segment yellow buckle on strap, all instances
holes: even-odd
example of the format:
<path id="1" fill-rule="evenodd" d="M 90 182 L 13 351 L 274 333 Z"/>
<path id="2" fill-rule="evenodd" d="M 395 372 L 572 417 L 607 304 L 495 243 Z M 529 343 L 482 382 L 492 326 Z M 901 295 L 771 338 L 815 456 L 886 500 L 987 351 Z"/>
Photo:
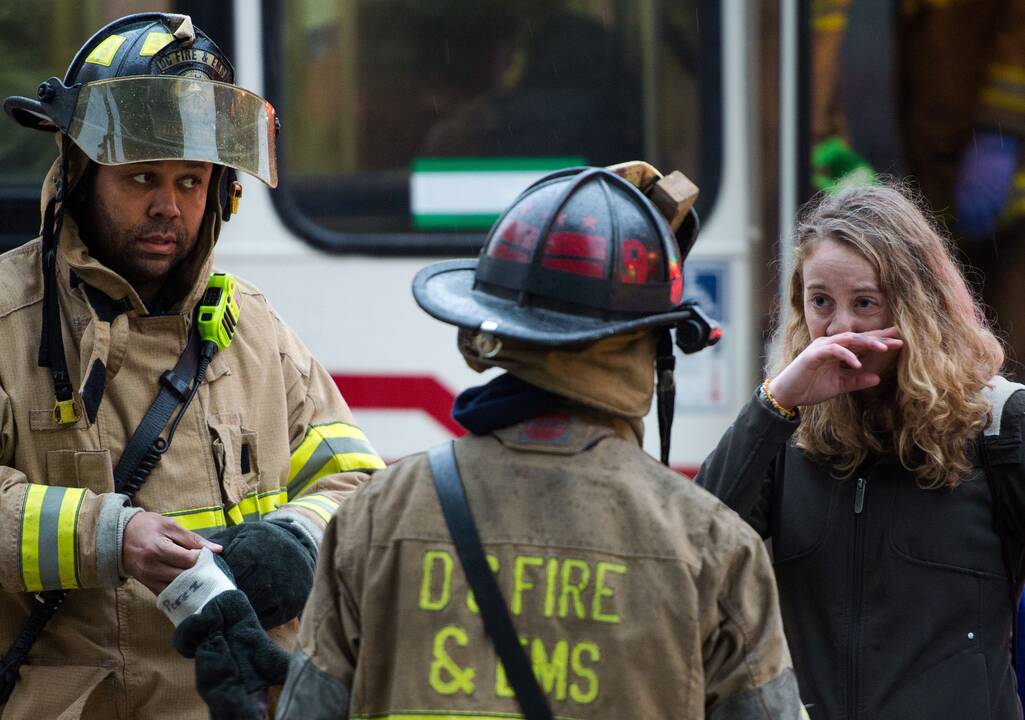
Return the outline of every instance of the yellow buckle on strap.
<path id="1" fill-rule="evenodd" d="M 62 401 L 57 399 L 53 412 L 53 418 L 56 423 L 63 425 L 73 424 L 78 421 L 80 417 L 77 412 L 75 407 L 74 398 Z"/>
<path id="2" fill-rule="evenodd" d="M 228 200 L 231 214 L 234 215 L 238 213 L 239 208 L 243 192 L 242 184 L 236 180 L 231 183 L 228 189 Z"/>

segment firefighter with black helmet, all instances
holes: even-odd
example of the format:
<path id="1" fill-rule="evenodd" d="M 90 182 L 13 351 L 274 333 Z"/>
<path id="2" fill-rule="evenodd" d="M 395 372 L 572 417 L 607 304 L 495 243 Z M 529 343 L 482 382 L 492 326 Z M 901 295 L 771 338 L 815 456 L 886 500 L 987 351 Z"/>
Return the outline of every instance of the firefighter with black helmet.
<path id="1" fill-rule="evenodd" d="M 355 491 L 328 526 L 314 586 L 278 710 L 278 718 L 455 716 L 553 718 L 800 718 L 803 712 L 782 629 L 772 569 L 760 539 L 731 510 L 641 450 L 642 423 L 658 386 L 664 462 L 672 407 L 672 332 L 685 351 L 697 351 L 718 339 L 716 329 L 683 294 L 683 260 L 697 230 L 696 213 L 657 200 L 679 177 L 628 172 L 653 199 L 619 174 L 600 168 L 576 168 L 549 175 L 525 190 L 493 227 L 478 260 L 447 260 L 420 270 L 413 283 L 414 298 L 428 314 L 459 328 L 458 348 L 472 369 L 502 368 L 507 372 L 458 396 L 453 415 L 471 434 L 390 466 Z"/>
<path id="2" fill-rule="evenodd" d="M 290 647 L 298 615 L 309 591 L 322 530 L 345 493 L 382 465 L 329 376 L 254 286 L 213 269 L 213 249 L 223 221 L 237 211 L 241 195 L 238 171 L 275 186 L 277 120 L 272 105 L 236 85 L 231 61 L 186 15 L 145 13 L 123 17 L 102 28 L 80 49 L 64 77 L 43 81 L 34 98 L 7 97 L 3 109 L 24 127 L 56 132 L 59 154 L 44 182 L 42 237 L 0 257 L 0 564 L 0 717 L 149 718 L 262 717 L 268 686 L 282 682 L 287 661 L 269 636 Z"/>

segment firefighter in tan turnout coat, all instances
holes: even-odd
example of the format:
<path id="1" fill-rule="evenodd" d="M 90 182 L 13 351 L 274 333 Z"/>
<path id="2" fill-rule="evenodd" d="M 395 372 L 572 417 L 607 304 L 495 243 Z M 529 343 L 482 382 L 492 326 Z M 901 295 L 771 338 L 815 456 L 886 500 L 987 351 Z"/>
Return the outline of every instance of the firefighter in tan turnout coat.
<path id="1" fill-rule="evenodd" d="M 761 541 L 730 509 L 641 450 L 642 420 L 650 408 L 658 355 L 660 411 L 671 407 L 671 326 L 685 350 L 694 351 L 717 339 L 716 330 L 682 296 L 682 259 L 677 240 L 652 203 L 631 184 L 605 169 L 556 172 L 527 189 L 496 224 L 478 261 L 446 261 L 423 269 L 414 281 L 414 296 L 427 313 L 460 327 L 459 348 L 472 369 L 503 368 L 509 372 L 458 397 L 454 416 L 473 433 L 454 442 L 454 457 L 492 569 L 542 694 L 558 718 L 800 718 L 803 712 L 782 629 L 772 569 Z M 313 720 L 344 717 L 404 720 L 420 717 L 521 718 L 512 684 L 493 648 L 438 503 L 429 455 L 418 453 L 377 474 L 353 493 L 327 528 L 315 582 L 278 710 L 278 718 Z M 688 215 L 679 233 L 692 239 L 697 217 Z"/>
<path id="2" fill-rule="evenodd" d="M 8 99 L 4 108 L 21 123 L 58 129 L 61 154 L 43 184 L 44 236 L 0 257 L 0 620 L 0 649 L 14 689 L 0 711 L 2 718 L 206 718 L 209 713 L 196 689 L 204 668 L 175 651 L 175 627 L 158 607 L 154 594 L 199 567 L 197 557 L 221 556 L 218 590 L 252 590 L 253 609 L 238 591 L 231 592 L 256 645 L 268 637 L 259 627 L 279 626 L 295 617 L 310 586 L 318 539 L 345 492 L 383 465 L 363 436 L 332 380 L 254 286 L 239 282 L 237 326 L 233 342 L 214 356 L 167 449 L 132 502 L 114 491 L 114 468 L 191 335 L 194 309 L 208 286 L 222 214 L 220 192 L 237 193 L 236 168 L 275 185 L 273 107 L 231 84 L 233 69 L 214 44 L 184 17 L 149 13 L 115 21 L 87 42 L 50 100 Z M 12 646 L 44 591 L 70 591 L 17 669 L 9 662 L 19 649 Z M 50 351 L 48 368 L 40 362 L 47 307 L 57 299 L 62 362 Z M 176 592 L 162 607 L 181 629 L 206 606 L 189 606 L 189 592 Z M 258 717 L 268 677 L 236 678 L 252 704 L 232 717 Z M 222 635 L 238 668 L 248 662 L 225 619 Z M 83 83 L 70 123 L 59 107 L 74 83 Z M 291 649 L 294 632 L 271 630 Z M 55 252 L 50 270 L 45 262 L 49 232 Z M 66 363 L 66 386 L 52 368 Z M 166 102 L 181 102 L 170 115 Z"/>

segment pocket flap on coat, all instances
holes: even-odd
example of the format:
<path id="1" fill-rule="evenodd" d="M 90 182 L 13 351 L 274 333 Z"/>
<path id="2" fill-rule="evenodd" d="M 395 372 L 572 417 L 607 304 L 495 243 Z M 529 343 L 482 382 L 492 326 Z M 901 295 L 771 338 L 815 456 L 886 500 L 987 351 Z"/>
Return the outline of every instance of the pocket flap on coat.
<path id="1" fill-rule="evenodd" d="M 239 415 L 233 411 L 208 415 L 207 421 L 212 437 L 212 446 L 215 463 L 226 503 L 235 504 L 258 489 L 259 477 L 257 433 L 241 426 Z"/>

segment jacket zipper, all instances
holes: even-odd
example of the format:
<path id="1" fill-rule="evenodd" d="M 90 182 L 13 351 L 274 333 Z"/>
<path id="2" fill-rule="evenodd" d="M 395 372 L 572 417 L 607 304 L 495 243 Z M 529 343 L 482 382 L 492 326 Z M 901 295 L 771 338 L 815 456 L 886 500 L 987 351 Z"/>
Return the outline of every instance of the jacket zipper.
<path id="1" fill-rule="evenodd" d="M 859 477 L 857 481 L 854 504 L 854 533 L 852 575 L 852 610 L 848 641 L 847 686 L 847 718 L 854 720 L 857 716 L 857 693 L 861 614 L 862 610 L 864 550 L 863 512 L 867 483 L 865 477 Z"/>

